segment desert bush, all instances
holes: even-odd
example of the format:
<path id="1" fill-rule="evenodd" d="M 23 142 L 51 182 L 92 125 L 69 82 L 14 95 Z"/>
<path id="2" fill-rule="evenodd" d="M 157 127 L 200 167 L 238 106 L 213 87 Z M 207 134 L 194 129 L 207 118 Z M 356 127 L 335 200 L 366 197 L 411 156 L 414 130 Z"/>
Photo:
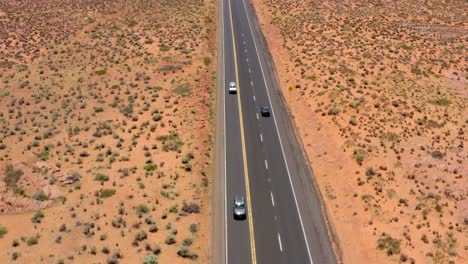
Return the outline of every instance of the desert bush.
<path id="1" fill-rule="evenodd" d="M 165 242 L 167 245 L 171 245 L 175 243 L 176 243 L 174 235 L 171 234 L 167 236 L 165 240 Z"/>
<path id="2" fill-rule="evenodd" d="M 104 69 L 100 70 L 95 71 L 95 74 L 98 75 L 103 75 L 107 73 L 108 72 Z"/>
<path id="3" fill-rule="evenodd" d="M 49 199 L 49 198 L 42 190 L 40 191 L 39 191 L 35 194 L 34 194 L 33 198 L 36 200 L 41 201 L 45 201 Z"/>
<path id="4" fill-rule="evenodd" d="M 96 173 L 94 180 L 104 182 L 104 181 L 108 181 L 109 179 L 109 177 L 108 176 L 104 174 L 98 173 L 97 175 Z"/>
<path id="5" fill-rule="evenodd" d="M 353 157 L 359 165 L 362 165 L 364 161 L 366 153 L 365 150 L 361 149 L 355 149 L 353 153 Z"/>
<path id="6" fill-rule="evenodd" d="M 154 233 L 158 231 L 158 228 L 156 224 L 152 224 L 151 226 L 150 224 L 149 231 L 149 232 Z"/>
<path id="7" fill-rule="evenodd" d="M 46 216 L 40 211 L 37 211 L 33 217 L 31 219 L 32 222 L 35 223 L 41 223 L 42 219 Z"/>
<path id="8" fill-rule="evenodd" d="M 386 250 L 387 255 L 392 256 L 390 255 L 399 254 L 400 252 L 400 241 L 396 239 L 394 239 L 390 236 L 386 235 L 384 237 L 379 239 L 377 243 L 378 243 L 378 249 L 382 250 Z"/>
<path id="9" fill-rule="evenodd" d="M 158 255 L 161 253 L 161 249 L 159 245 L 156 245 L 153 247 L 153 251 L 152 249 L 153 254 Z"/>
<path id="10" fill-rule="evenodd" d="M 142 230 L 135 235 L 135 240 L 138 241 L 142 241 L 146 239 L 147 239 L 147 235 L 145 231 Z"/>
<path id="11" fill-rule="evenodd" d="M 145 205 L 143 204 L 141 204 L 136 207 L 136 211 L 138 214 L 142 214 L 147 213 L 149 212 L 149 208 Z"/>
<path id="12" fill-rule="evenodd" d="M 449 106 L 451 102 L 448 100 L 443 98 L 439 98 L 441 99 L 431 100 L 430 99 L 429 103 L 440 106 Z"/>
<path id="13" fill-rule="evenodd" d="M 191 86 L 187 83 L 183 84 L 182 84 L 177 87 L 172 91 L 175 93 L 181 95 L 186 95 L 190 93 L 191 91 Z"/>
<path id="14" fill-rule="evenodd" d="M 177 254 L 180 256 L 184 258 L 188 258 L 194 260 L 198 258 L 198 255 L 196 253 L 192 253 L 189 251 L 187 246 L 183 245 L 178 249 Z"/>
<path id="15" fill-rule="evenodd" d="M 8 232 L 7 228 L 1 225 L 0 226 L 0 238 L 1 238 L 8 233 Z"/>
<path id="16" fill-rule="evenodd" d="M 95 107 L 94 109 L 95 113 L 99 113 L 104 112 L 104 108 L 102 107 Z"/>
<path id="17" fill-rule="evenodd" d="M 198 224 L 194 223 L 190 224 L 190 225 L 189 229 L 191 233 L 196 233 L 198 230 Z"/>
<path id="18" fill-rule="evenodd" d="M 366 176 L 371 177 L 375 175 L 376 174 L 375 170 L 371 167 L 367 167 L 366 170 Z"/>
<path id="19" fill-rule="evenodd" d="M 30 246 L 38 244 L 39 240 L 38 242 L 38 238 L 37 236 L 33 236 L 29 238 L 28 238 L 26 242 L 28 246 Z"/>
<path id="20" fill-rule="evenodd" d="M 340 113 L 340 109 L 336 107 L 334 107 L 330 109 L 329 108 L 328 115 L 338 115 Z"/>
<path id="21" fill-rule="evenodd" d="M 5 173 L 4 179 L 3 179 L 5 183 L 8 187 L 15 187 L 18 181 L 24 173 L 23 171 L 19 169 L 17 170 L 14 169 L 13 165 L 7 165 Z"/>
<path id="22" fill-rule="evenodd" d="M 114 189 L 104 189 L 102 190 L 101 190 L 100 194 L 100 198 L 107 198 L 113 196 L 116 192 L 116 190 Z"/>
<path id="23" fill-rule="evenodd" d="M 147 254 L 149 255 L 145 255 L 144 258 L 143 263 L 146 264 L 158 264 L 157 256 L 153 254 Z"/>
<path id="24" fill-rule="evenodd" d="M 436 159 L 443 159 L 444 155 L 443 153 L 437 150 L 435 152 L 434 150 L 431 154 L 432 157 Z"/>
<path id="25" fill-rule="evenodd" d="M 184 246 L 188 246 L 192 245 L 193 242 L 191 238 L 187 238 L 183 240 L 182 245 Z"/>
<path id="26" fill-rule="evenodd" d="M 187 213 L 200 213 L 200 206 L 198 204 L 194 203 L 192 203 L 188 204 L 184 202 L 184 204 L 182 210 L 183 211 Z"/>
<path id="27" fill-rule="evenodd" d="M 351 125 L 355 126 L 359 123 L 358 122 L 355 118 L 351 118 L 349 122 Z"/>
<path id="28" fill-rule="evenodd" d="M 153 163 L 149 163 L 144 165 L 144 170 L 149 171 L 153 171 L 157 169 L 157 165 Z"/>

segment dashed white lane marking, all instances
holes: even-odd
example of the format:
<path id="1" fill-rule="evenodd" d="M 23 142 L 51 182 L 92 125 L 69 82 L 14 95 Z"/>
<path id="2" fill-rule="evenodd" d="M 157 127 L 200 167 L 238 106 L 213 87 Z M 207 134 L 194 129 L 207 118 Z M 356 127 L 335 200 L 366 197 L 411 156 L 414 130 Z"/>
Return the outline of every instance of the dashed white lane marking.
<path id="1" fill-rule="evenodd" d="M 251 73 L 251 69 L 250 68 L 248 69 L 249 73 Z"/>
<path id="2" fill-rule="evenodd" d="M 244 49 L 245 53 L 247 53 L 247 49 Z"/>
<path id="3" fill-rule="evenodd" d="M 274 199 L 272 192 L 270 192 L 271 198 L 272 203 L 273 207 L 275 206 Z"/>
<path id="4" fill-rule="evenodd" d="M 278 235 L 278 240 L 281 253 L 283 251 L 282 246 L 281 238 L 279 232 Z"/>
<path id="5" fill-rule="evenodd" d="M 243 41 L 244 46 L 245 45 L 245 41 Z"/>
<path id="6" fill-rule="evenodd" d="M 249 60 L 247 57 L 246 61 L 248 62 Z"/>
<path id="7" fill-rule="evenodd" d="M 253 81 L 250 82 L 250 83 L 253 88 Z"/>
<path id="8" fill-rule="evenodd" d="M 256 101 L 256 97 L 254 96 L 253 95 L 253 100 Z"/>
<path id="9" fill-rule="evenodd" d="M 260 134 L 260 138 L 261 142 L 263 142 L 263 138 L 262 134 Z"/>
<path id="10" fill-rule="evenodd" d="M 268 163 L 266 159 L 265 161 L 265 166 L 267 170 L 268 168 Z"/>
<path id="11" fill-rule="evenodd" d="M 259 116 L 257 112 L 256 115 L 257 119 L 259 119 Z"/>

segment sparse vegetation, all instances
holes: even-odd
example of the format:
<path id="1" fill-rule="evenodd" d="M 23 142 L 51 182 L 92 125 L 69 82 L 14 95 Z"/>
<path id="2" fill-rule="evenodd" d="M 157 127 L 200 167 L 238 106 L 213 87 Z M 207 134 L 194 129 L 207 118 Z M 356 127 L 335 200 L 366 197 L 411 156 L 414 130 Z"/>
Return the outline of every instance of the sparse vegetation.
<path id="1" fill-rule="evenodd" d="M 208 259 L 204 234 L 198 234 L 205 223 L 208 204 L 200 203 L 189 213 L 182 211 L 183 201 L 205 201 L 211 182 L 211 155 L 214 142 L 214 117 L 216 61 L 216 1 L 210 0 L 200 2 L 184 0 L 174 2 L 160 1 L 59 1 L 45 0 L 40 3 L 0 1 L 0 20 L 8 37 L 0 36 L 0 81 L 0 99 L 2 107 L 0 111 L 0 214 L 8 214 L 0 227 L 0 248 L 0 263 L 20 262 L 81 263 L 158 263 L 158 259 L 182 259 L 176 254 L 179 237 L 190 233 L 188 223 L 197 223 L 189 251 L 204 260 Z M 170 234 L 174 241 L 166 251 L 166 238 Z M 75 241 L 80 241 L 71 252 L 68 247 Z M 187 153 L 204 153 L 196 157 Z"/>

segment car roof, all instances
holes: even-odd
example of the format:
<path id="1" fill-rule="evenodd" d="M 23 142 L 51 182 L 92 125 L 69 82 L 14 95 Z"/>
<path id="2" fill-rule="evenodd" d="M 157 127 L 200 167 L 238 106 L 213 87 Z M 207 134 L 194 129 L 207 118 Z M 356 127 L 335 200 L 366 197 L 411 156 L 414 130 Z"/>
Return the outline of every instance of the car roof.
<path id="1" fill-rule="evenodd" d="M 230 85 L 235 85 L 235 83 L 236 82 L 232 81 L 231 80 Z"/>

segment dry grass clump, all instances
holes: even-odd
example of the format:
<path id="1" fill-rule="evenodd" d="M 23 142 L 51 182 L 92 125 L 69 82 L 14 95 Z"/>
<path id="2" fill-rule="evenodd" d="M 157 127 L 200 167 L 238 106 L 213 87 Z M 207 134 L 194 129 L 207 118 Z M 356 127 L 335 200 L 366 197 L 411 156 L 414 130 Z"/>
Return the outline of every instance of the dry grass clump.
<path id="1" fill-rule="evenodd" d="M 467 157 L 465 133 L 467 121 L 467 75 L 466 50 L 468 31 L 466 24 L 467 5 L 465 1 L 292 1 L 254 0 L 272 51 L 285 93 L 302 135 L 308 153 L 328 201 L 341 231 L 354 237 L 352 225 L 366 226 L 362 229 L 373 237 L 372 244 L 360 240 L 366 252 L 375 250 L 375 245 L 392 255 L 402 253 L 400 261 L 433 262 L 437 263 L 466 262 L 466 220 Z M 350 187 L 355 195 L 360 204 L 348 204 Z M 379 262 L 387 257 L 383 256 L 378 260 L 360 260 Z M 338 219 L 349 219 L 354 225 Z M 287 87 L 295 87 L 292 92 L 287 91 Z M 354 254 L 350 248 L 344 254 Z"/>
<path id="2" fill-rule="evenodd" d="M 135 1 L 77 0 L 69 1 L 49 0 L 36 3 L 8 0 L 0 2 L 0 22 L 3 26 L 0 32 L 0 103 L 5 106 L 0 111 L 0 190 L 2 194 L 0 224 L 0 262 L 33 262 L 39 259 L 52 263 L 74 262 L 91 263 L 106 261 L 110 263 L 190 263 L 196 260 L 208 263 L 209 176 L 211 165 L 210 157 L 213 135 L 213 114 L 215 37 L 214 22 L 216 3 L 212 1 Z M 167 237 L 172 237 L 174 243 L 165 243 Z M 208 153 L 196 156 L 190 153 Z M 35 247 L 33 253 L 27 246 Z"/>

